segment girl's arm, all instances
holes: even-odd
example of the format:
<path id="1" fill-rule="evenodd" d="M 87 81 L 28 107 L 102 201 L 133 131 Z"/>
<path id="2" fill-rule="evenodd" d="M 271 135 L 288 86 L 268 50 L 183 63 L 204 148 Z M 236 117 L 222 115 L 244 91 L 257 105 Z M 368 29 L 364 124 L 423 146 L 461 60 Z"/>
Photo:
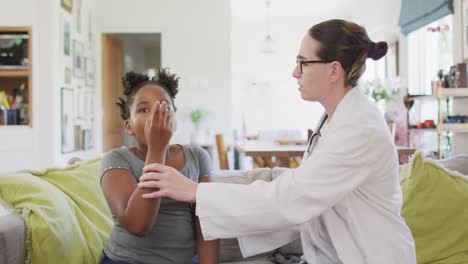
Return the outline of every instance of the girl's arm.
<path id="1" fill-rule="evenodd" d="M 197 243 L 197 250 L 199 261 L 199 263 L 204 264 L 215 264 L 219 263 L 219 240 L 214 240 L 206 241 L 203 239 L 203 235 L 201 229 L 199 218 L 195 215 L 195 223 Z M 209 182 L 209 177 L 203 177 L 201 182 Z"/>
<path id="2" fill-rule="evenodd" d="M 148 200 L 142 198 L 143 194 L 150 193 L 151 189 L 143 189 L 138 187 L 136 180 L 128 170 L 122 169 L 112 169 L 104 174 L 102 180 L 102 186 L 105 196 L 110 208 L 120 223 L 132 234 L 138 236 L 144 236 L 150 232 L 156 220 L 160 205 L 160 198 Z M 166 152 L 175 127 L 174 112 L 170 110 L 166 101 L 162 102 L 156 101 L 152 109 L 151 115 L 146 121 L 144 133 L 147 145 L 147 150 L 145 164 L 147 165 L 155 163 L 161 164 L 165 164 Z M 151 190 L 156 191 L 156 188 Z"/>
<path id="3" fill-rule="evenodd" d="M 160 203 L 160 199 L 143 199 L 142 195 L 155 190 L 153 189 L 145 189 L 139 188 L 133 175 L 126 169 L 113 169 L 108 171 L 103 175 L 102 182 L 102 188 L 109 207 L 118 220 L 120 224 L 124 226 L 129 232 L 136 236 L 145 236 L 152 228 L 158 214 Z M 152 153 L 152 162 L 165 163 L 165 151 L 159 153 L 155 152 Z"/>

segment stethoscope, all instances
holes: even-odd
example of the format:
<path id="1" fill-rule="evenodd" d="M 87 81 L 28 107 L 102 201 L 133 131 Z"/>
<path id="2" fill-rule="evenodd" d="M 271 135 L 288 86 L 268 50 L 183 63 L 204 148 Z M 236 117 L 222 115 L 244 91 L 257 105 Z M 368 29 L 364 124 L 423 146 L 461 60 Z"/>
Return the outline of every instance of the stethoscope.
<path id="1" fill-rule="evenodd" d="M 323 126 L 325 123 L 328 117 L 329 116 L 325 115 L 317 129 L 317 132 L 313 132 L 312 136 L 310 137 L 308 145 L 307 150 L 306 149 L 307 154 L 310 154 L 314 148 L 317 143 L 318 139 L 322 136 L 321 135 L 320 131 Z"/>

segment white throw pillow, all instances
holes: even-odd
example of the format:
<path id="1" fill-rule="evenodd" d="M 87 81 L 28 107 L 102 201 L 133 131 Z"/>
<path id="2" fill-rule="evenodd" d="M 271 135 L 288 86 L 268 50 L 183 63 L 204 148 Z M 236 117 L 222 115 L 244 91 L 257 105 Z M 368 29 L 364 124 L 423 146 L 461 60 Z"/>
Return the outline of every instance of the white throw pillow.
<path id="1" fill-rule="evenodd" d="M 450 159 L 439 160 L 438 163 L 451 170 L 455 170 L 464 175 L 468 175 L 468 154 L 462 154 L 449 158 Z"/>

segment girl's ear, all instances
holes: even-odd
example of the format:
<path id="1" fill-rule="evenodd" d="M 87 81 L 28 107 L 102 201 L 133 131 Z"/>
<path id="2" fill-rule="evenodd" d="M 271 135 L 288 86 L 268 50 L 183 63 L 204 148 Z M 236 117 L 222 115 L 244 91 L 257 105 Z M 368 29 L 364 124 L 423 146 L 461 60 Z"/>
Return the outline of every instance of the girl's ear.
<path id="1" fill-rule="evenodd" d="M 134 135 L 134 131 L 131 123 L 129 119 L 127 119 L 126 121 L 125 119 L 124 125 L 126 132 L 129 135 Z"/>

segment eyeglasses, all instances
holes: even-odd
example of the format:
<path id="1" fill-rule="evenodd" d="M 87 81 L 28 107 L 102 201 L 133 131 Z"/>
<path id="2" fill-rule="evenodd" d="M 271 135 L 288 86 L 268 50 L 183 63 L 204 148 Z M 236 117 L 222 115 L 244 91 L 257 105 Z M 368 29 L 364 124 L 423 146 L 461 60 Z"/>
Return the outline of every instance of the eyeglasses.
<path id="1" fill-rule="evenodd" d="M 299 58 L 297 59 L 296 60 L 296 64 L 299 65 L 300 73 L 301 74 L 303 74 L 303 64 L 314 63 L 329 63 L 332 61 L 316 60 L 300 60 Z"/>

